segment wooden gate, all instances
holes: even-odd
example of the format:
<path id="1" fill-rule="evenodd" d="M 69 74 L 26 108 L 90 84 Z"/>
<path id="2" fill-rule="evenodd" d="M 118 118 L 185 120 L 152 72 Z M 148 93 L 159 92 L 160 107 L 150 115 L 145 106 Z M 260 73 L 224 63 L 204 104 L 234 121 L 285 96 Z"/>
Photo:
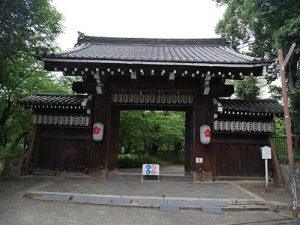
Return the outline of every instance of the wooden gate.
<path id="1" fill-rule="evenodd" d="M 261 152 L 259 148 L 263 146 L 259 144 L 250 144 L 216 144 L 214 148 L 214 155 L 213 159 L 216 161 L 213 163 L 214 167 L 214 172 L 215 176 L 219 176 L 246 177 L 260 177 L 264 176 L 264 162 L 261 158 Z"/>
<path id="2" fill-rule="evenodd" d="M 37 158 L 38 166 L 39 168 L 50 169 L 52 170 L 57 169 L 67 171 L 82 172 L 85 167 L 85 161 L 86 153 L 87 149 L 86 148 L 87 144 L 85 140 L 73 140 L 54 138 L 40 138 L 39 143 L 39 150 Z"/>

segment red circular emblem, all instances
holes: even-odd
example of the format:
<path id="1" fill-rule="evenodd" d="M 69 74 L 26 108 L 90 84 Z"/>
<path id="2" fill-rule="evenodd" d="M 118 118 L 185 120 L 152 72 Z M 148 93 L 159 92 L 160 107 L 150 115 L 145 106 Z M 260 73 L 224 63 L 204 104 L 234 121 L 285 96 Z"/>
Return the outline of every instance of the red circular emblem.
<path id="1" fill-rule="evenodd" d="M 204 129 L 204 136 L 207 137 L 211 137 L 211 133 L 210 129 L 206 129 L 205 131 Z"/>
<path id="2" fill-rule="evenodd" d="M 99 134 L 101 130 L 98 126 L 95 126 L 93 129 L 93 133 L 95 134 Z"/>

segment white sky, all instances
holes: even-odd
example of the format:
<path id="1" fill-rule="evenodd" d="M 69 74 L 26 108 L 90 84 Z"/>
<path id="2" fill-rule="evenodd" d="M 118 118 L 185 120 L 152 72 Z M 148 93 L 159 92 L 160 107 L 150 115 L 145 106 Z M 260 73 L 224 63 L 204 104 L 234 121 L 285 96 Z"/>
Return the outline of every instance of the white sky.
<path id="1" fill-rule="evenodd" d="M 218 21 L 222 16 L 226 7 L 217 7 L 216 3 L 212 0 L 117 0 L 53 0 L 53 4 L 63 15 L 64 34 L 60 35 L 56 42 L 62 50 L 73 47 L 77 40 L 77 32 L 79 31 L 91 36 L 126 37 L 172 38 L 208 38 L 219 37 L 213 32 Z"/>

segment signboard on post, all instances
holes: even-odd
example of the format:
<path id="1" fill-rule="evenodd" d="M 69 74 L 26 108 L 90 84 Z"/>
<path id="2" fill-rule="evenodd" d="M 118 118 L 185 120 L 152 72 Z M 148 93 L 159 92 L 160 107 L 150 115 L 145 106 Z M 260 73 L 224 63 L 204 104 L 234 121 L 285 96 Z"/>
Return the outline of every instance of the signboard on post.
<path id="1" fill-rule="evenodd" d="M 143 177 L 146 176 L 157 176 L 158 178 L 158 182 L 159 180 L 159 164 L 143 164 L 142 169 L 142 183 L 143 181 Z"/>
<path id="2" fill-rule="evenodd" d="M 262 152 L 262 159 L 272 159 L 271 148 L 269 146 L 265 146 L 261 148 Z"/>
<path id="3" fill-rule="evenodd" d="M 262 153 L 262 159 L 266 160 L 265 161 L 265 176 L 266 186 L 266 190 L 268 190 L 268 159 L 272 159 L 271 148 L 269 146 L 265 146 L 260 148 Z"/>

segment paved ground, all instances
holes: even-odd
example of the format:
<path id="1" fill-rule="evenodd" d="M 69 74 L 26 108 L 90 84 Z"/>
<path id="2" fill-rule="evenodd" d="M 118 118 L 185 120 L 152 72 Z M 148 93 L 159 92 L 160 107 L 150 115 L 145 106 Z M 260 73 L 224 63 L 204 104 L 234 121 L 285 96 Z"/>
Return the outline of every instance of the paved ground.
<path id="1" fill-rule="evenodd" d="M 160 166 L 160 174 L 164 175 L 165 174 L 169 174 L 184 175 L 184 166 L 182 165 L 168 165 L 166 166 Z M 140 174 L 142 173 L 142 169 L 140 168 L 118 168 L 118 173 L 131 173 Z"/>
<path id="2" fill-rule="evenodd" d="M 248 191 L 254 194 L 259 197 L 264 199 L 268 201 L 276 201 L 280 202 L 284 204 L 290 204 L 291 200 L 291 195 L 284 190 L 285 189 L 280 189 L 275 187 L 272 185 L 270 185 L 267 192 L 265 188 L 265 183 L 259 183 L 244 182 L 240 183 L 237 183 L 239 186 Z M 299 192 L 298 195 L 299 197 Z"/>
<path id="3" fill-rule="evenodd" d="M 205 198 L 232 199 L 253 199 L 254 197 L 248 193 L 229 183 L 194 183 L 191 181 L 163 181 L 159 182 L 151 181 L 142 182 L 138 179 L 134 180 L 126 180 L 113 177 L 104 181 L 95 178 L 87 177 L 74 178 L 66 177 L 67 178 L 52 180 L 50 184 L 39 189 L 39 191 L 56 192 L 81 193 L 108 195 L 120 195 L 143 196 L 175 197 Z"/>
<path id="4" fill-rule="evenodd" d="M 288 224 L 286 219 L 290 214 L 283 211 L 277 212 L 270 211 L 264 212 L 252 212 L 248 211 L 242 212 L 225 212 L 222 214 L 211 214 L 203 213 L 198 210 L 182 210 L 176 213 L 162 212 L 157 209 L 127 207 L 105 206 L 54 202 L 30 200 L 22 198 L 25 193 L 31 190 L 53 190 L 58 187 L 62 187 L 68 190 L 76 183 L 81 183 L 84 188 L 90 188 L 92 190 L 91 185 L 83 185 L 85 183 L 91 183 L 102 189 L 105 188 L 107 193 L 113 190 L 118 190 L 114 181 L 110 180 L 105 182 L 94 178 L 69 178 L 63 179 L 59 177 L 50 177 L 32 176 L 10 181 L 0 181 L 0 224 L 10 225 L 19 224 L 23 225 L 36 224 L 53 224 L 57 225 L 62 224 L 70 224 L 74 225 L 87 224 L 91 225 L 96 224 L 109 224 L 113 225 L 128 224 L 160 224 L 164 225 L 179 224 L 225 224 L 229 225 L 246 224 Z M 186 182 L 181 183 L 169 181 L 168 184 L 172 184 L 168 189 L 176 189 L 165 193 L 174 194 L 181 188 L 187 188 L 186 192 L 190 191 L 195 194 L 207 192 L 206 196 L 213 196 L 212 193 L 216 193 L 214 197 L 223 195 L 237 196 L 245 198 L 254 198 L 251 193 L 246 192 L 238 188 L 231 184 L 224 185 L 221 189 L 221 183 L 211 183 L 211 185 L 216 186 L 216 190 L 208 189 L 209 184 L 194 184 Z M 132 185 L 128 188 L 135 189 L 133 193 L 138 190 Z M 193 186 L 200 188 L 201 192 L 196 191 Z M 249 183 L 246 190 L 251 190 Z M 255 194 L 260 194 L 261 190 L 253 188 L 259 191 Z M 224 192 L 228 188 L 232 191 Z M 164 186 L 164 182 L 158 184 Z M 289 196 L 287 193 L 287 200 Z M 125 186 L 119 188 L 125 188 Z M 166 190 L 161 188 L 160 190 Z"/>

